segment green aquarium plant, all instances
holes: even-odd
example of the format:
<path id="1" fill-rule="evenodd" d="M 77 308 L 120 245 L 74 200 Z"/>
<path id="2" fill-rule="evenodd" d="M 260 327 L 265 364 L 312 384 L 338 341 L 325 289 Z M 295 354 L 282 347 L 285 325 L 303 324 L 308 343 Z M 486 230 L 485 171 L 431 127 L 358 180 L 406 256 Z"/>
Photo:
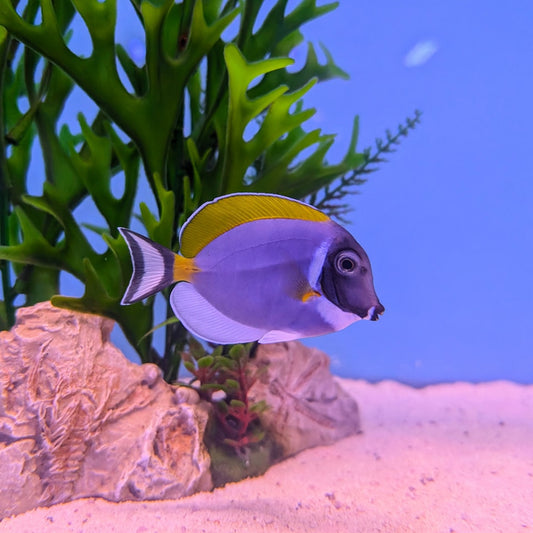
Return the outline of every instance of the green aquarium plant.
<path id="1" fill-rule="evenodd" d="M 145 55 L 140 65 L 116 39 L 117 25 L 129 23 L 119 15 L 127 1 L 107 0 L 1 0 L 0 7 L 0 264 L 3 299 L 0 303 L 0 328 L 12 326 L 16 307 L 50 299 L 57 306 L 114 318 L 143 361 L 158 364 L 169 382 L 176 379 L 182 356 L 194 341 L 168 308 L 164 350 L 156 351 L 153 346 L 154 298 L 127 307 L 119 304 L 131 272 L 129 253 L 117 230 L 138 218 L 150 238 L 171 249 L 178 250 L 178 229 L 199 205 L 220 195 L 238 191 L 271 192 L 307 200 L 330 214 L 341 216 L 346 211 L 345 196 L 362 183 L 365 177 L 419 120 L 418 113 L 372 149 L 357 151 L 358 121 L 356 116 L 348 150 L 343 159 L 330 165 L 326 157 L 335 137 L 305 126 L 315 110 L 306 108 L 302 99 L 318 81 L 347 77 L 324 47 L 326 62 L 319 62 L 313 44 L 309 43 L 304 67 L 293 73 L 286 68 L 294 62 L 288 57 L 303 40 L 302 25 L 337 8 L 337 2 L 316 6 L 316 0 L 302 0 L 289 12 L 286 0 L 130 0 L 129 5 L 144 31 Z M 94 117 L 80 110 L 74 132 L 61 115 L 75 88 L 82 89 L 95 105 Z M 82 57 L 71 46 L 75 24 L 84 24 L 90 36 L 91 52 Z M 60 273 L 66 272 L 80 280 L 85 289 L 82 297 L 61 296 Z M 88 200 L 105 221 L 100 226 L 82 223 L 76 209 Z M 40 150 L 44 167 L 38 176 L 29 174 L 30 159 Z M 231 445 L 250 438 L 249 431 L 226 437 Z M 97 252 L 87 233 L 94 231 L 106 250 Z M 242 409 L 243 398 L 231 397 L 226 409 Z M 119 178 L 125 182 L 123 194 L 114 195 L 112 186 Z M 138 190 L 153 201 L 138 201 Z M 209 361 L 199 359 L 197 372 Z"/>
<path id="2" fill-rule="evenodd" d="M 252 402 L 249 397 L 249 392 L 259 377 L 262 370 L 249 364 L 250 355 L 256 347 L 256 343 L 250 343 L 246 345 L 218 346 L 210 353 L 197 341 L 190 339 L 189 350 L 182 354 L 184 365 L 191 375 L 188 385 L 196 389 L 201 398 L 211 403 L 214 415 L 207 427 L 205 441 L 212 459 L 211 472 L 215 486 L 222 485 L 230 481 L 236 481 L 248 476 L 261 474 L 274 462 L 281 458 L 281 450 L 262 428 L 260 416 L 268 407 L 264 401 Z"/>

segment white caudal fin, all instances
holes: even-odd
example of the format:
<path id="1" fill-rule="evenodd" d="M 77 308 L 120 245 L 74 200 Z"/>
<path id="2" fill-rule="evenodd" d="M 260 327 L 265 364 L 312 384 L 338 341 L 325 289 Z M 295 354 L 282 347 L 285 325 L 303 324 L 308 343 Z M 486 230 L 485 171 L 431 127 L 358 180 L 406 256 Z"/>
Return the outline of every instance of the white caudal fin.
<path id="1" fill-rule="evenodd" d="M 129 284 L 122 299 L 121 304 L 125 305 L 134 303 L 154 294 L 173 283 L 174 279 L 174 262 L 175 254 L 170 250 L 133 231 L 123 228 L 118 228 L 127 243 L 132 261 L 133 271 Z"/>

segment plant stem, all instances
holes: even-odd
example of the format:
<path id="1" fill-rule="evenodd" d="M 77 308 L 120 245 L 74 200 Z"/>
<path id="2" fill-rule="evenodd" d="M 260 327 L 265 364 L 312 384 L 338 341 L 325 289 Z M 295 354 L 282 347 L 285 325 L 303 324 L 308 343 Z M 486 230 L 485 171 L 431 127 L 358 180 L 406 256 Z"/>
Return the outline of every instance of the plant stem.
<path id="1" fill-rule="evenodd" d="M 372 155 L 370 149 L 365 150 L 365 159 L 363 163 L 352 171 L 349 176 L 342 176 L 336 186 L 332 188 L 326 186 L 324 196 L 319 202 L 312 201 L 311 203 L 318 209 L 325 210 L 332 207 L 327 202 L 338 200 L 347 194 L 346 188 L 363 183 L 366 180 L 357 177 L 374 171 L 369 167 L 384 161 L 382 158 L 383 155 L 394 151 L 393 146 L 400 144 L 401 137 L 406 137 L 411 129 L 412 131 L 420 121 L 421 113 L 419 110 L 415 110 L 413 118 L 406 118 L 405 125 L 400 124 L 398 128 L 398 132 L 394 135 L 387 131 L 387 140 L 384 144 L 380 139 L 376 139 L 376 150 Z"/>
<path id="2" fill-rule="evenodd" d="M 6 68 L 9 47 L 11 40 L 7 32 L 3 28 L 0 32 L 0 245 L 4 246 L 9 244 L 8 225 L 8 218 L 10 213 L 9 206 L 9 195 L 10 185 L 8 173 L 6 148 L 4 136 L 5 133 L 3 95 Z M 15 316 L 13 302 L 13 296 L 11 286 L 10 267 L 8 261 L 0 260 L 0 265 L 4 303 L 7 321 L 7 326 L 11 327 L 14 323 Z"/>
<path id="3" fill-rule="evenodd" d="M 228 87 L 228 78 L 227 71 L 225 71 L 221 79 L 216 92 L 216 96 L 212 104 L 205 114 L 196 142 L 199 147 L 203 147 L 203 144 L 208 142 L 208 136 L 212 133 L 211 126 L 213 118 L 221 103 Z M 225 5 L 221 13 L 222 16 L 233 10 L 237 2 L 233 0 Z"/>

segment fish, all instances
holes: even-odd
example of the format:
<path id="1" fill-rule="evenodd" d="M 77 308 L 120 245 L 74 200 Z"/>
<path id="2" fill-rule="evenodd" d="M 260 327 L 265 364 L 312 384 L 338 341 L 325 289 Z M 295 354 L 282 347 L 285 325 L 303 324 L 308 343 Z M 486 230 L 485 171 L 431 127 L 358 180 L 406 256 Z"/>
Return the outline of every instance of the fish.
<path id="1" fill-rule="evenodd" d="M 127 228 L 118 228 L 128 246 L 133 268 L 132 275 L 121 302 L 124 306 L 140 301 L 174 284 L 169 299 L 172 310 L 185 327 L 195 336 L 215 344 L 232 344 L 252 342 L 272 343 L 322 335 L 338 331 L 359 320 L 377 320 L 384 310 L 375 292 L 370 261 L 365 251 L 349 232 L 317 208 L 295 199 L 273 194 L 235 193 L 216 198 L 200 206 L 183 225 L 179 234 L 179 254 Z"/>

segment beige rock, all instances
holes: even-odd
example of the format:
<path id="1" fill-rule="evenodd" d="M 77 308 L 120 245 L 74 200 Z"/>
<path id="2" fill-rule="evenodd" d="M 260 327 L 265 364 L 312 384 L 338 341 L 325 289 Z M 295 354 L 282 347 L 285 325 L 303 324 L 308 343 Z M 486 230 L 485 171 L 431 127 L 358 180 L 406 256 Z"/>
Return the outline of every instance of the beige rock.
<path id="1" fill-rule="evenodd" d="M 208 415 L 207 406 L 188 390 L 184 392 L 165 383 L 156 365 L 137 365 L 128 361 L 108 340 L 114 322 L 103 318 L 59 309 L 46 302 L 18 310 L 16 326 L 10 331 L 0 334 L 0 518 L 32 508 L 89 496 L 99 496 L 113 501 L 176 498 L 211 488 L 210 459 L 202 442 Z"/>
<path id="2" fill-rule="evenodd" d="M 261 417 L 264 427 L 282 448 L 284 457 L 292 455 L 304 449 L 319 445 L 329 444 L 360 431 L 360 418 L 357 402 L 334 380 L 329 368 L 330 360 L 326 354 L 317 349 L 307 347 L 298 342 L 283 343 L 260 345 L 252 362 L 259 370 L 260 379 L 255 383 L 250 392 L 251 401 L 265 400 L 269 408 Z"/>

